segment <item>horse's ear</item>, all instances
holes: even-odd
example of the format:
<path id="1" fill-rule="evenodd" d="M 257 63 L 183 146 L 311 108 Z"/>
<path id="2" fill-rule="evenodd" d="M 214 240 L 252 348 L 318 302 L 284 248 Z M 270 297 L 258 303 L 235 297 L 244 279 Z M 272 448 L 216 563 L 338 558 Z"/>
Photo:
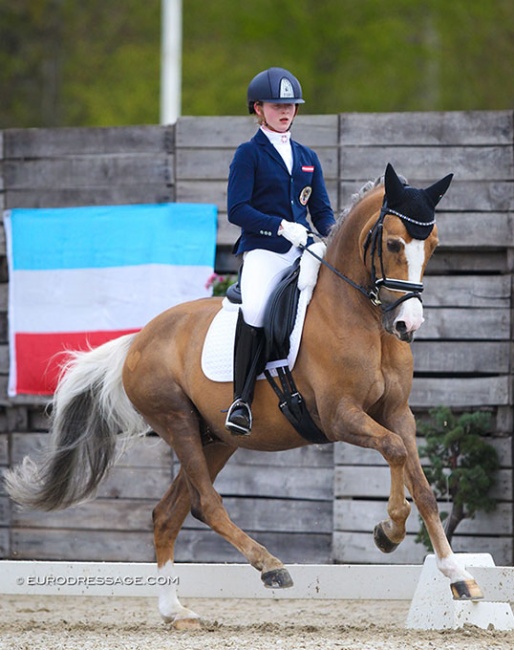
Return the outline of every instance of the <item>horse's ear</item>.
<path id="1" fill-rule="evenodd" d="M 442 197 L 446 192 L 453 178 L 453 174 L 450 174 L 445 177 L 424 190 L 425 193 L 431 202 L 434 208 L 438 204 Z"/>
<path id="2" fill-rule="evenodd" d="M 404 191 L 404 186 L 394 169 L 391 163 L 388 163 L 385 172 L 384 180 L 385 188 L 385 193 L 388 203 L 392 205 L 401 201 Z"/>

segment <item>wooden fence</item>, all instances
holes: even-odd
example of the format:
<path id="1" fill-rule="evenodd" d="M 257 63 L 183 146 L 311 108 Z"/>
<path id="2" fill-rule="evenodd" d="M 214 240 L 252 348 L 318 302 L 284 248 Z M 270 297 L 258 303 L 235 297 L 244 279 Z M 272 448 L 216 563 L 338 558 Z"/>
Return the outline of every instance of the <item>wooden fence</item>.
<path id="1" fill-rule="evenodd" d="M 299 117 L 294 129 L 296 137 L 319 153 L 334 209 L 341 210 L 364 182 L 381 174 L 389 161 L 415 185 L 426 185 L 451 171 L 456 177 L 440 206 L 439 223 L 441 244 L 429 266 L 424 299 L 426 320 L 413 346 L 416 370 L 411 405 L 420 418 L 432 407 L 446 405 L 457 409 L 486 409 L 494 415 L 493 443 L 499 451 L 501 466 L 495 491 L 499 504 L 495 512 L 461 524 L 453 543 L 457 551 L 491 552 L 497 564 L 513 563 L 512 432 L 513 423 L 512 370 L 512 304 L 514 217 L 513 113 L 505 112 L 353 114 Z M 217 271 L 228 272 L 238 268 L 230 250 L 238 231 L 226 221 L 226 186 L 228 166 L 236 146 L 256 131 L 252 118 L 193 118 L 180 118 L 176 125 L 114 128 L 9 130 L 0 132 L 0 208 L 172 202 L 215 202 L 219 209 Z M 408 538 L 393 555 L 382 556 L 372 544 L 372 528 L 384 516 L 389 485 L 387 467 L 376 453 L 340 444 L 272 454 L 238 451 L 216 483 L 234 520 L 287 562 L 420 562 L 426 551 L 413 541 L 419 524 L 415 512 L 409 519 Z M 0 556 L 7 558 L 152 561 L 151 510 L 177 472 L 172 454 L 157 437 L 147 437 L 128 453 L 102 486 L 97 501 L 59 513 L 46 514 L 18 511 L 0 491 Z M 8 361 L 7 332 L 7 269 L 3 233 L 0 242 L 0 468 L 15 463 L 45 441 L 47 424 L 42 400 L 28 397 L 9 399 L 6 392 Z M 240 561 L 239 554 L 196 520 L 189 518 L 176 546 L 178 561 Z"/>

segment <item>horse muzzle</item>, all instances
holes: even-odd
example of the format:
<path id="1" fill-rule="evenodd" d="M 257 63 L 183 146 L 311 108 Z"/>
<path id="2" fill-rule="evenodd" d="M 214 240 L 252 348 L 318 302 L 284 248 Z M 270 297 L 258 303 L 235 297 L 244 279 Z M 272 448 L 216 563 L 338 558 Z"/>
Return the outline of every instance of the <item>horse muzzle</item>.
<path id="1" fill-rule="evenodd" d="M 383 324 L 386 331 L 394 335 L 402 341 L 410 343 L 413 339 L 415 333 L 421 326 L 424 321 L 423 314 L 423 306 L 420 297 L 413 294 L 407 299 L 398 304 L 392 304 L 389 310 L 384 310 L 383 319 Z"/>

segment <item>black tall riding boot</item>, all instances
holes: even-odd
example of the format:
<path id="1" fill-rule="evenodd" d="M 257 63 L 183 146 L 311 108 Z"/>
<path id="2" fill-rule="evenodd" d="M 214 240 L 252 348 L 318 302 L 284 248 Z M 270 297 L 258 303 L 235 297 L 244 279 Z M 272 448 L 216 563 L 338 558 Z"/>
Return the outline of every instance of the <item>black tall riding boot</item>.
<path id="1" fill-rule="evenodd" d="M 245 322 L 241 310 L 237 321 L 234 352 L 234 401 L 228 411 L 225 425 L 234 435 L 247 435 L 251 432 L 252 424 L 251 406 L 256 378 L 263 369 L 264 329 L 251 326 Z"/>

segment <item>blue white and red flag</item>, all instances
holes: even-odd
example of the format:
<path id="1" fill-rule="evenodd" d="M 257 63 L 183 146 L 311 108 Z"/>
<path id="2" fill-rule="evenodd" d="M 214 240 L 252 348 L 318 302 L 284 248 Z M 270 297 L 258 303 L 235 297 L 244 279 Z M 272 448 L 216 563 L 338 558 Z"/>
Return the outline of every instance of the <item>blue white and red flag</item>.
<path id="1" fill-rule="evenodd" d="M 62 351 L 95 347 L 111 339 L 140 329 L 156 315 L 175 304 L 211 295 L 212 291 L 206 284 L 214 269 L 216 238 L 217 210 L 215 205 L 168 203 L 160 204 L 42 209 L 13 209 L 4 213 L 9 271 L 9 338 L 10 360 L 9 395 L 48 395 L 53 393 L 63 359 Z"/>

